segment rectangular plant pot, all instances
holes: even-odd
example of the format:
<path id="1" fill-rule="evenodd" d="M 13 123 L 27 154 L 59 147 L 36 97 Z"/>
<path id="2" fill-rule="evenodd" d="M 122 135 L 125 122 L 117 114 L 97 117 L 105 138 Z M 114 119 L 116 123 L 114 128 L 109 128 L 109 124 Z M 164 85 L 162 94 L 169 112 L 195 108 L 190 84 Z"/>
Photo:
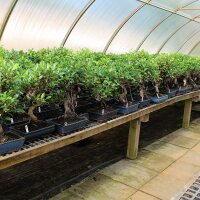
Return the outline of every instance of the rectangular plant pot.
<path id="1" fill-rule="evenodd" d="M 148 107 L 150 105 L 151 99 L 146 99 L 142 101 L 139 101 L 139 106 L 140 110 L 142 108 Z"/>
<path id="2" fill-rule="evenodd" d="M 114 107 L 118 109 L 118 113 L 123 114 L 124 115 L 129 114 L 138 110 L 139 104 L 139 102 L 136 103 L 135 101 L 132 105 L 130 105 L 127 107 L 123 105 L 114 105 Z"/>
<path id="3" fill-rule="evenodd" d="M 161 98 L 155 97 L 151 97 L 151 102 L 157 104 L 161 103 L 167 100 L 168 99 L 168 95 L 163 95 L 161 96 L 159 97 Z"/>
<path id="4" fill-rule="evenodd" d="M 6 154 L 11 152 L 19 150 L 23 145 L 25 140 L 25 138 L 18 135 L 12 132 L 8 132 L 7 135 L 8 137 L 12 138 L 12 139 L 6 142 L 2 143 L 0 143 L 0 155 Z"/>
<path id="5" fill-rule="evenodd" d="M 42 106 L 41 108 L 41 112 L 40 112 L 37 110 L 34 111 L 34 114 L 37 116 L 38 120 L 45 120 L 49 119 L 56 118 L 62 115 L 63 112 L 62 111 L 60 107 L 54 107 L 46 106 Z"/>
<path id="6" fill-rule="evenodd" d="M 184 88 L 182 89 L 178 89 L 177 93 L 175 94 L 178 96 L 183 95 L 192 91 L 192 89 L 190 88 Z"/>
<path id="7" fill-rule="evenodd" d="M 87 124 L 89 120 L 84 116 L 80 116 L 82 117 L 77 117 L 77 120 L 73 121 L 70 121 L 72 122 L 66 120 L 62 117 L 59 117 L 61 118 L 51 120 L 52 123 L 55 124 L 56 128 L 56 130 L 58 133 L 67 134 L 71 132 L 75 131 L 82 128 Z"/>
<path id="8" fill-rule="evenodd" d="M 200 85 L 196 85 L 193 87 L 193 91 L 195 91 L 200 90 Z"/>
<path id="9" fill-rule="evenodd" d="M 40 137 L 47 134 L 53 133 L 55 130 L 55 125 L 49 122 L 43 121 L 38 121 L 36 122 L 30 122 L 26 124 L 16 126 L 12 127 L 11 126 L 11 131 L 12 130 L 22 136 L 25 137 L 26 140 L 33 139 Z M 26 132 L 25 125 L 27 125 L 29 129 L 29 132 Z"/>
<path id="10" fill-rule="evenodd" d="M 169 91 L 171 92 L 166 93 L 168 96 L 168 98 L 172 98 L 176 96 L 178 89 L 177 90 L 175 89 L 173 90 Z"/>
<path id="11" fill-rule="evenodd" d="M 111 119 L 117 115 L 118 111 L 118 109 L 116 108 L 112 108 L 114 109 L 105 109 L 105 112 L 104 113 L 100 112 L 103 110 L 101 109 L 94 109 L 88 110 L 89 118 L 89 120 L 96 121 L 103 121 Z"/>

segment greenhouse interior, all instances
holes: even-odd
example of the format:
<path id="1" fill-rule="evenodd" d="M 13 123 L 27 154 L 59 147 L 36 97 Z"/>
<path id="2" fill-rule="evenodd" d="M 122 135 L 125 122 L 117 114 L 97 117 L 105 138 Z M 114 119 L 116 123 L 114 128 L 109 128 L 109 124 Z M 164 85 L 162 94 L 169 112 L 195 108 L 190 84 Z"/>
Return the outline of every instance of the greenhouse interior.
<path id="1" fill-rule="evenodd" d="M 200 0 L 0 0 L 0 200 L 162 200 L 200 200 Z"/>

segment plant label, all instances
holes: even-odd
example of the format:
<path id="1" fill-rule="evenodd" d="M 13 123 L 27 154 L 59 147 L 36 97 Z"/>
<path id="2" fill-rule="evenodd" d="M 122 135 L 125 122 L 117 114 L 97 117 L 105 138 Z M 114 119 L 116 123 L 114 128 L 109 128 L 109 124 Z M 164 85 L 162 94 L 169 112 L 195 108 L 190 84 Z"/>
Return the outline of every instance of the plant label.
<path id="1" fill-rule="evenodd" d="M 105 114 L 105 109 L 102 109 L 102 114 Z"/>
<path id="2" fill-rule="evenodd" d="M 12 125 L 14 122 L 13 118 L 10 119 Z"/>
<path id="3" fill-rule="evenodd" d="M 38 107 L 38 111 L 40 114 L 41 110 L 41 107 Z"/>
<path id="4" fill-rule="evenodd" d="M 68 126 L 68 123 L 66 122 L 65 121 L 64 126 Z"/>
<path id="5" fill-rule="evenodd" d="M 26 133 L 29 133 L 29 130 L 28 125 L 25 125 L 25 129 Z"/>

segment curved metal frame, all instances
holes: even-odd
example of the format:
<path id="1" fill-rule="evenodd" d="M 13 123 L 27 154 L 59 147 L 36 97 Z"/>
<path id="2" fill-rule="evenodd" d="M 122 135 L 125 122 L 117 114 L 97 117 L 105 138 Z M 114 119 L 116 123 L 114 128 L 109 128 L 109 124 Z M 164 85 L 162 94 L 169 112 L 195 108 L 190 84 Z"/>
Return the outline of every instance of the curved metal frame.
<path id="1" fill-rule="evenodd" d="M 165 18 L 155 25 L 151 30 L 144 38 L 138 46 L 137 45 L 136 51 L 138 51 L 142 45 L 143 45 L 146 40 L 156 28 L 160 26 L 163 22 L 173 15 L 174 14 L 171 14 Z"/>
<path id="2" fill-rule="evenodd" d="M 187 42 L 198 34 L 200 33 L 200 31 L 197 32 L 193 34 L 192 35 L 187 41 L 185 41 L 177 51 L 178 52 L 182 49 Z"/>
<path id="3" fill-rule="evenodd" d="M 170 39 L 180 30 L 185 26 L 193 20 L 190 20 L 184 24 L 171 34 L 162 44 L 156 53 L 160 53 L 160 52 Z"/>
<path id="4" fill-rule="evenodd" d="M 84 14 L 91 6 L 95 1 L 96 0 L 90 0 L 86 5 L 81 11 L 72 24 L 66 34 L 63 40 L 62 41 L 61 45 L 59 46 L 64 47 L 65 44 L 71 33 L 75 27 L 76 25 Z"/>
<path id="5" fill-rule="evenodd" d="M 103 51 L 103 53 L 106 53 L 110 45 L 119 32 L 130 19 L 142 8 L 147 4 L 147 3 L 148 2 L 144 3 L 137 8 L 132 11 L 121 23 L 116 30 L 115 30 L 110 38 L 107 43 Z"/>
<path id="6" fill-rule="evenodd" d="M 5 28 L 12 13 L 12 12 L 14 9 L 18 1 L 19 0 L 13 0 L 13 1 L 9 8 L 7 13 L 3 22 L 2 27 L 0 30 L 0 42 L 3 35 Z"/>
<path id="7" fill-rule="evenodd" d="M 193 51 L 200 43 L 200 41 L 196 44 L 195 44 L 189 52 L 188 55 L 190 55 Z"/>

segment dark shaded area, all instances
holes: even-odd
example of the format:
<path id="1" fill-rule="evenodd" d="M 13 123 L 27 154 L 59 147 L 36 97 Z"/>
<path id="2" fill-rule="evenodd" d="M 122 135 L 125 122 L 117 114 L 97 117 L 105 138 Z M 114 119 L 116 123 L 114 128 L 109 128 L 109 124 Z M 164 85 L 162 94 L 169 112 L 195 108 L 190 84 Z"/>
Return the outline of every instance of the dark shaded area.
<path id="1" fill-rule="evenodd" d="M 54 194 L 87 176 L 96 170 L 106 166 L 121 159 L 126 156 L 126 152 L 128 133 L 128 124 L 124 125 L 77 143 L 63 148 L 39 157 L 0 171 L 0 200 L 16 200 L 39 199 L 46 199 Z M 176 106 L 171 106 L 151 114 L 150 117 L 150 122 L 142 124 L 140 143 L 140 147 L 143 147 L 181 127 L 182 122 L 183 106 L 180 104 Z M 200 117 L 200 113 L 192 113 L 192 119 Z"/>

